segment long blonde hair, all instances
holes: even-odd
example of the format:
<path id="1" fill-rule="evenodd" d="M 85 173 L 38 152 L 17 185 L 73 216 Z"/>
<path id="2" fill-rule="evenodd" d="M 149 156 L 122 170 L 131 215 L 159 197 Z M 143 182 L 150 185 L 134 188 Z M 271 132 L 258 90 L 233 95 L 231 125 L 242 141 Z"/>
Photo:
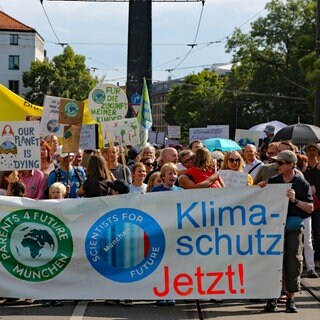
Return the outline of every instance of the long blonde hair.
<path id="1" fill-rule="evenodd" d="M 244 160 L 240 153 L 236 151 L 231 151 L 226 153 L 224 159 L 221 169 L 224 170 L 231 170 L 228 165 L 228 161 L 231 155 L 235 155 L 236 157 L 240 159 L 239 165 L 237 171 L 239 172 L 243 172 L 243 167 L 244 169 L 245 164 Z"/>

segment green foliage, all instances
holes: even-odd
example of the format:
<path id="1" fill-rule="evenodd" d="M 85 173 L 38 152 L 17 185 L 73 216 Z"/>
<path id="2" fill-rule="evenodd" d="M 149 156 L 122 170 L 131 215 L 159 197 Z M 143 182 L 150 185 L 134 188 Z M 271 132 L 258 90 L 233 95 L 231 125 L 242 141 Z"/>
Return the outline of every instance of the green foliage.
<path id="1" fill-rule="evenodd" d="M 187 135 L 190 127 L 205 127 L 211 123 L 217 123 L 216 113 L 218 113 L 217 106 L 223 94 L 223 83 L 214 72 L 208 71 L 202 71 L 201 73 L 189 75 L 185 79 L 185 83 L 174 86 L 169 93 L 168 104 L 165 111 L 165 120 L 172 125 L 180 125 L 183 137 Z"/>
<path id="2" fill-rule="evenodd" d="M 251 24 L 251 31 L 247 34 L 243 34 L 238 28 L 228 40 L 226 48 L 228 53 L 233 53 L 233 63 L 239 62 L 233 73 L 232 79 L 226 83 L 226 91 L 232 91 L 236 89 L 238 93 L 236 97 L 226 96 L 226 103 L 237 104 L 240 128 L 247 128 L 257 123 L 275 119 L 289 124 L 296 123 L 299 117 L 302 122 L 312 122 L 312 105 L 308 104 L 310 92 L 306 77 L 305 70 L 301 68 L 299 62 L 307 55 L 314 50 L 315 28 L 315 0 L 289 0 L 285 2 L 277 0 L 273 0 L 266 4 L 267 16 L 259 18 Z"/>
<path id="3" fill-rule="evenodd" d="M 86 100 L 91 89 L 98 83 L 98 79 L 91 76 L 85 65 L 85 56 L 77 55 L 69 45 L 64 49 L 63 54 L 54 57 L 50 62 L 46 61 L 42 62 L 36 61 L 31 64 L 30 72 L 23 72 L 23 81 L 25 87 L 30 87 L 31 89 L 26 95 L 26 99 L 31 102 L 40 105 L 43 103 L 44 95 L 48 95 L 79 100 Z"/>
<path id="4" fill-rule="evenodd" d="M 232 62 L 234 66 L 231 74 L 220 81 L 213 72 L 204 72 L 197 75 L 192 75 L 185 78 L 186 83 L 173 88 L 169 96 L 169 103 L 165 113 L 165 119 L 169 124 L 182 126 L 182 131 L 184 135 L 190 127 L 205 127 L 209 124 L 230 124 L 231 138 L 236 128 L 247 129 L 258 123 L 274 120 L 278 120 L 288 124 L 297 123 L 298 119 L 302 122 L 313 123 L 313 115 L 314 93 L 316 89 L 320 89 L 320 59 L 317 59 L 315 52 L 316 6 L 317 2 L 313 0 L 272 0 L 266 4 L 266 15 L 257 19 L 251 23 L 251 30 L 247 33 L 243 33 L 238 27 L 227 40 L 226 52 L 233 54 Z"/>

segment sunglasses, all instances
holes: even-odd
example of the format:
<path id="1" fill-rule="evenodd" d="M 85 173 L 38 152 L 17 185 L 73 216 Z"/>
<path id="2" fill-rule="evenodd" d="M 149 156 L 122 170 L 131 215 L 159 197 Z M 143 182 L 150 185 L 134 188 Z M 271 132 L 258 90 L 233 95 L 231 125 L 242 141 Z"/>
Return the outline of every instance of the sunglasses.
<path id="1" fill-rule="evenodd" d="M 286 162 L 280 161 L 276 161 L 276 162 L 278 166 L 282 166 L 283 165 L 288 163 Z"/>
<path id="2" fill-rule="evenodd" d="M 240 163 L 240 159 L 239 158 L 233 159 L 235 158 L 229 158 L 228 161 L 232 163 L 237 162 L 235 163 Z"/>
<path id="3" fill-rule="evenodd" d="M 145 166 L 149 167 L 153 167 L 154 165 L 154 163 L 145 163 L 144 162 Z"/>

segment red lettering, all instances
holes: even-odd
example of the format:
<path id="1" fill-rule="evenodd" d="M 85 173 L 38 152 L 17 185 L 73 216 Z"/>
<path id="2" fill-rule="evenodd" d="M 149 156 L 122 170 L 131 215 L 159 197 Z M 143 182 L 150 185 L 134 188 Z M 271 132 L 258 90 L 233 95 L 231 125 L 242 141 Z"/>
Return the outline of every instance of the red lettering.
<path id="1" fill-rule="evenodd" d="M 169 266 L 164 266 L 163 281 L 164 286 L 162 290 L 157 287 L 153 287 L 153 294 L 162 298 L 168 296 L 171 292 L 171 286 L 172 284 L 172 289 L 177 295 L 185 297 L 190 296 L 196 290 L 199 295 L 206 295 L 210 296 L 219 295 L 224 295 L 227 293 L 234 295 L 238 293 L 234 286 L 235 277 L 239 277 L 240 286 L 239 293 L 244 295 L 245 291 L 243 287 L 244 269 L 243 264 L 238 264 L 238 272 L 235 272 L 231 265 L 228 265 L 225 272 L 220 271 L 212 272 L 203 272 L 201 266 L 197 266 L 195 273 L 191 275 L 187 273 L 180 273 L 172 277 L 172 282 L 171 278 Z M 227 284 L 228 290 L 223 289 Z M 225 280 L 225 284 L 221 280 Z M 221 287 L 222 282 L 222 289 Z"/>
<path id="2" fill-rule="evenodd" d="M 206 274 L 206 275 L 210 277 L 215 277 L 215 278 L 209 287 L 207 291 L 207 294 L 214 295 L 221 294 L 225 294 L 225 290 L 213 290 L 223 277 L 223 272 L 210 272 Z"/>
<path id="3" fill-rule="evenodd" d="M 173 287 L 176 293 L 182 296 L 186 296 L 190 295 L 193 291 L 193 287 L 185 289 L 187 290 L 182 291 L 180 288 L 180 287 L 189 286 L 189 287 L 193 285 L 193 281 L 191 276 L 189 274 L 183 273 L 176 276 L 173 283 Z M 182 280 L 183 278 L 187 280 Z"/>
<path id="4" fill-rule="evenodd" d="M 157 287 L 153 287 L 153 291 L 156 296 L 161 297 L 165 297 L 169 292 L 170 291 L 169 286 L 169 270 L 168 266 L 165 266 L 164 269 L 164 288 L 162 292 L 158 290 L 158 288 Z"/>

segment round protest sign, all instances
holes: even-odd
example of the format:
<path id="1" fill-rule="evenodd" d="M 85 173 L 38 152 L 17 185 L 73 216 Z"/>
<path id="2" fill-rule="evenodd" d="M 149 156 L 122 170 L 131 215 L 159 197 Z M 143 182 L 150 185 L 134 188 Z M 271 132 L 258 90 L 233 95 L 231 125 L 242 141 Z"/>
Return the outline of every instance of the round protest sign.
<path id="1" fill-rule="evenodd" d="M 98 123 L 110 121 L 119 120 L 125 118 L 128 110 L 128 101 L 126 95 L 123 90 L 119 87 L 115 85 L 111 84 L 103 84 L 92 89 L 89 94 L 88 101 L 89 108 L 92 116 Z"/>

